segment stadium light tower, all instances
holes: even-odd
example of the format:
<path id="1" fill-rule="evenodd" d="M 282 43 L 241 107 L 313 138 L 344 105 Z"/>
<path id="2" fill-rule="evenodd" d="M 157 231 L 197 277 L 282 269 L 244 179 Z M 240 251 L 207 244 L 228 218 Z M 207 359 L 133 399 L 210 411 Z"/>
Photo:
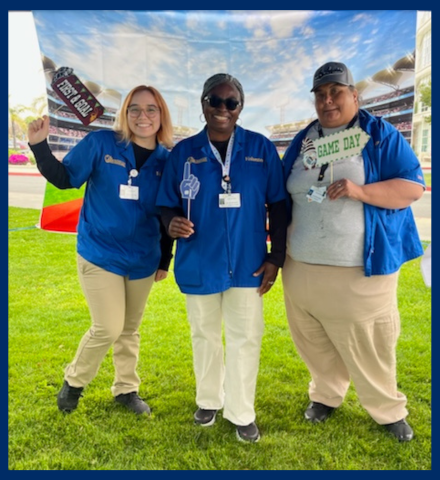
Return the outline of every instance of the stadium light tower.
<path id="1" fill-rule="evenodd" d="M 287 99 L 287 100 L 283 102 L 276 106 L 280 109 L 280 124 L 284 124 L 285 122 L 285 113 L 287 105 L 290 103 L 290 99 Z"/>
<path id="2" fill-rule="evenodd" d="M 177 108 L 178 109 L 177 120 L 177 125 L 181 126 L 183 122 L 183 113 L 186 108 L 188 108 L 188 102 L 186 98 L 178 96 L 174 98 L 174 104 Z"/>

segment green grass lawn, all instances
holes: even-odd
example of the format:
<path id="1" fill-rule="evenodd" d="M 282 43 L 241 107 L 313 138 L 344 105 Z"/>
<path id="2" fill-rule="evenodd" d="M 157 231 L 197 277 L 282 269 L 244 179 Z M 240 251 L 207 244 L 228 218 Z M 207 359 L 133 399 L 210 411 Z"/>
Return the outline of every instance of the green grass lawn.
<path id="1" fill-rule="evenodd" d="M 408 397 L 409 421 L 415 432 L 414 441 L 401 444 L 376 424 L 360 406 L 354 389 L 350 389 L 344 403 L 325 424 L 313 425 L 304 420 L 303 414 L 308 402 L 307 390 L 309 375 L 290 338 L 285 314 L 280 278 L 265 299 L 265 326 L 256 399 L 257 421 L 263 436 L 258 444 L 243 444 L 236 440 L 234 427 L 219 415 L 214 426 L 207 428 L 194 426 L 195 391 L 189 326 L 186 319 L 185 300 L 175 284 L 173 275 L 153 287 L 141 327 L 141 352 L 138 372 L 142 380 L 140 394 L 150 404 L 152 417 L 135 416 L 114 402 L 110 390 L 113 378 L 113 367 L 110 354 L 106 357 L 96 378 L 85 390 L 77 410 L 69 415 L 60 414 L 56 405 L 56 396 L 62 384 L 64 367 L 72 359 L 81 337 L 89 327 L 88 309 L 79 285 L 76 269 L 76 235 L 50 233 L 32 227 L 38 222 L 39 211 L 9 207 L 9 439 L 8 466 L 10 470 L 431 470 L 431 290 L 424 285 L 420 270 L 420 258 L 402 267 L 399 289 L 399 300 L 402 328 L 397 352 L 399 389 Z"/>
<path id="2" fill-rule="evenodd" d="M 427 187 L 431 187 L 431 178 L 432 174 L 430 173 L 424 173 L 424 175 L 425 183 Z"/>

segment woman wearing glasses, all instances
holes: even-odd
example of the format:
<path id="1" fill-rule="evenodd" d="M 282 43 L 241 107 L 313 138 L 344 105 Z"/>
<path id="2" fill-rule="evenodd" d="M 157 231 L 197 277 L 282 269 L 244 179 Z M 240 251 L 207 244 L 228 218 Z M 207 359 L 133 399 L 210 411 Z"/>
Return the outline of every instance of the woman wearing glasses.
<path id="1" fill-rule="evenodd" d="M 154 87 L 139 86 L 130 91 L 123 103 L 115 131 L 106 130 L 91 132 L 82 140 L 59 162 L 50 151 L 47 141 L 49 130 L 49 118 L 45 116 L 31 123 L 28 129 L 29 144 L 35 156 L 39 170 L 48 181 L 60 189 L 78 188 L 87 183 L 78 226 L 77 250 L 78 274 L 90 311 L 92 325 L 83 337 L 72 362 L 66 367 L 63 386 L 58 395 L 58 408 L 64 412 L 70 412 L 76 408 L 83 390 L 95 377 L 102 361 L 112 345 L 115 370 L 115 379 L 111 389 L 116 401 L 137 414 L 150 413 L 150 408 L 138 395 L 140 379 L 136 371 L 140 344 L 139 329 L 148 295 L 154 282 L 166 278 L 171 257 L 172 239 L 163 231 L 155 201 L 165 163 L 169 153 L 165 147 L 172 147 L 172 126 L 169 112 L 163 97 Z"/>
<path id="2" fill-rule="evenodd" d="M 180 289 L 187 297 L 187 309 L 192 335 L 197 410 L 194 416 L 196 424 L 207 427 L 214 423 L 218 410 L 223 409 L 223 416 L 236 426 L 238 440 L 256 442 L 260 436 L 255 420 L 254 401 L 263 328 L 262 295 L 270 290 L 284 261 L 286 232 L 285 205 L 281 162 L 273 144 L 263 135 L 246 130 L 236 125 L 244 104 L 244 93 L 241 83 L 231 75 L 221 73 L 213 76 L 205 82 L 201 98 L 201 104 L 207 126 L 199 133 L 178 143 L 170 154 L 159 191 L 157 204 L 161 207 L 163 221 L 171 238 L 178 238 L 174 273 Z M 269 212 L 269 231 L 271 239 L 271 252 L 267 252 L 266 207 Z M 222 336 L 222 319 L 225 327 L 226 357 L 224 362 Z"/>

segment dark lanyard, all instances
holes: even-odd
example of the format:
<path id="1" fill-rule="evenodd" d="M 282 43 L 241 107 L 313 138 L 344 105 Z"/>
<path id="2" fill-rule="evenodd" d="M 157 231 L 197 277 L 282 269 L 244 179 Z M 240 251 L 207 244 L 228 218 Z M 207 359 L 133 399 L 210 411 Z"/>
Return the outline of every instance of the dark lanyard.
<path id="1" fill-rule="evenodd" d="M 318 178 L 318 182 L 323 180 L 324 178 L 325 172 L 327 169 L 329 165 L 329 163 L 322 165 L 319 174 Z M 356 114 L 350 122 L 345 129 L 348 129 L 352 127 L 357 120 L 358 118 L 358 114 Z M 318 124 L 318 130 L 319 138 L 321 138 L 324 136 L 322 128 L 320 124 Z"/>

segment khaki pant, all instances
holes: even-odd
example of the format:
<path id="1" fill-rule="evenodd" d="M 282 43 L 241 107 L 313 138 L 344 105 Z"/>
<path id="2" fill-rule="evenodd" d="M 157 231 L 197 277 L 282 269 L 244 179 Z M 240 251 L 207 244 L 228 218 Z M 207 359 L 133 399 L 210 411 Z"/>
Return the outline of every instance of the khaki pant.
<path id="1" fill-rule="evenodd" d="M 194 368 L 196 380 L 196 402 L 199 408 L 219 410 L 224 407 L 223 416 L 235 425 L 247 425 L 255 421 L 254 403 L 262 337 L 264 328 L 262 299 L 255 288 L 231 288 L 223 293 L 208 295 L 187 295 L 187 308 L 192 337 Z M 224 321 L 226 353 L 224 362 L 222 334 L 222 317 Z"/>
<path id="2" fill-rule="evenodd" d="M 378 424 L 393 423 L 407 416 L 406 397 L 397 391 L 396 372 L 396 345 L 400 330 L 400 321 L 397 305 L 397 288 L 398 274 L 365 277 L 362 267 L 335 267 L 294 262 L 288 255 L 282 272 L 286 310 L 291 334 L 297 349 L 307 366 L 312 377 L 309 387 L 309 395 L 311 400 L 333 407 L 340 407 L 352 379 L 361 404 Z"/>
<path id="3" fill-rule="evenodd" d="M 148 296 L 154 281 L 155 275 L 137 280 L 130 280 L 126 277 L 109 272 L 87 261 L 78 254 L 78 270 L 80 282 L 90 310 L 92 325 L 81 340 L 74 359 L 66 368 L 64 378 L 72 387 L 84 387 L 90 383 L 96 375 L 103 359 L 113 345 L 113 359 L 115 370 L 115 378 L 112 390 L 113 396 L 133 392 L 138 392 L 140 379 L 136 371 L 139 353 L 140 339 L 138 331 L 142 318 Z"/>

